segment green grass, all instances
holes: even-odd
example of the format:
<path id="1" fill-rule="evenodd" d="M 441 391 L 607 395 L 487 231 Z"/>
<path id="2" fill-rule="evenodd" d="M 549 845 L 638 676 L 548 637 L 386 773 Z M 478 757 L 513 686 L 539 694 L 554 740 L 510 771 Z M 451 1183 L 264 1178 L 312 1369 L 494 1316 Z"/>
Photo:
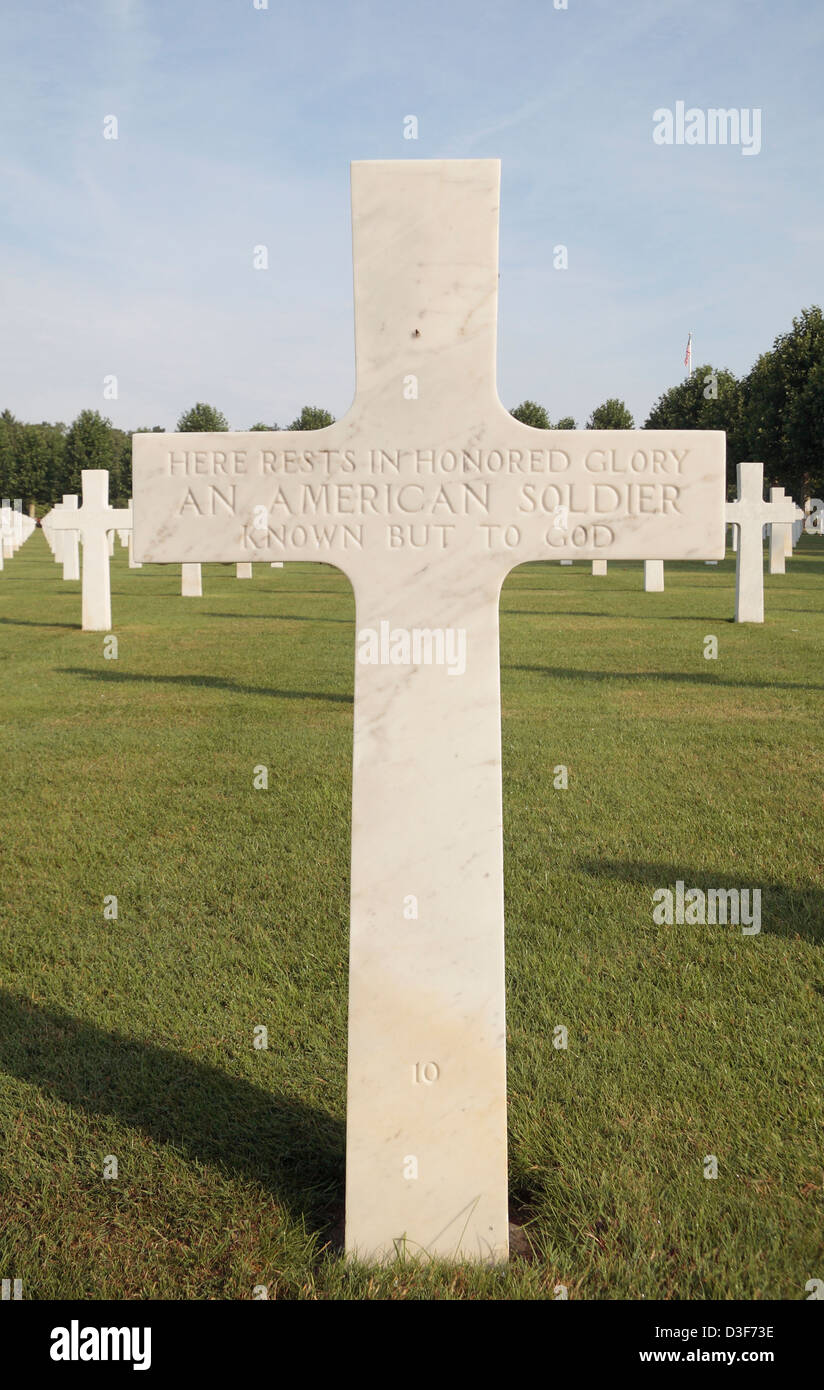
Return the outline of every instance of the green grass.
<path id="1" fill-rule="evenodd" d="M 238 582 L 231 567 L 204 566 L 204 598 L 182 600 L 177 566 L 129 571 L 119 547 L 112 571 L 117 660 L 104 660 L 103 635 L 79 632 L 79 584 L 64 583 L 38 532 L 0 576 L 0 704 L 5 752 L 0 788 L 0 1276 L 24 1278 L 24 1297 L 232 1299 L 268 1284 L 271 1298 L 552 1298 L 559 1282 L 576 1298 L 804 1298 L 807 1279 L 824 1276 L 822 1147 L 824 839 L 822 734 L 824 545 L 807 537 L 783 577 L 767 578 L 765 626 L 733 624 L 734 565 L 667 565 L 665 593 L 643 594 L 641 565 L 612 565 L 606 579 L 591 577 L 588 566 L 526 565 L 509 576 L 501 602 L 509 1056 L 510 1181 L 513 1218 L 527 1229 L 535 1257 L 500 1270 L 434 1267 L 350 1268 L 335 1251 L 343 1198 L 348 871 L 354 612 L 348 581 L 331 567 L 297 564 Z M 694 887 L 762 887 L 762 935 L 745 937 L 735 926 L 656 926 L 650 894 L 680 879 Z M 269 766 L 269 791 L 252 789 L 255 765 Z M 569 767 L 569 790 L 553 789 L 555 765 Z M 719 659 L 704 660 L 704 635 L 719 637 Z M 252 1047 L 257 1024 L 269 1027 L 269 1051 Z M 118 896 L 118 921 L 103 919 L 105 895 Z M 103 1180 L 105 1156 L 118 1157 L 119 1179 Z M 706 1155 L 718 1156 L 719 1178 L 704 1178 Z M 568 1028 L 568 1049 L 552 1046 L 555 1026 Z"/>

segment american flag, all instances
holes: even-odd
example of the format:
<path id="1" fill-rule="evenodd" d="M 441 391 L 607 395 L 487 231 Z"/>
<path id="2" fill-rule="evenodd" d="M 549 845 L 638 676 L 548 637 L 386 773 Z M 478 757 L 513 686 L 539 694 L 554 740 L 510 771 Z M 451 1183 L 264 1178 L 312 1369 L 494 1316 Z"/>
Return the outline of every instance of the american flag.
<path id="1" fill-rule="evenodd" d="M 692 344 L 692 335 L 690 331 L 688 338 L 684 361 L 684 365 L 691 370 Z"/>

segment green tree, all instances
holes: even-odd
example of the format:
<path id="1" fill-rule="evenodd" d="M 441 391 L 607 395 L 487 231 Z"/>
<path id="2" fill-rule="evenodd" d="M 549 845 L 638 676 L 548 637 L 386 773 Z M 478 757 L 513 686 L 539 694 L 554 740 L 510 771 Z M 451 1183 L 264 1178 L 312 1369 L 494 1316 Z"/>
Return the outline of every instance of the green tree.
<path id="1" fill-rule="evenodd" d="M 766 481 L 782 485 L 797 500 L 811 493 L 816 478 L 821 476 L 822 437 L 814 422 L 821 417 L 817 410 L 817 390 L 821 380 L 820 366 L 824 359 L 824 316 L 820 307 L 812 306 L 793 319 L 791 330 L 775 339 L 772 349 L 760 355 L 743 384 L 743 420 L 748 457 L 765 462 Z"/>
<path id="2" fill-rule="evenodd" d="M 65 439 L 63 485 L 61 490 L 67 493 L 82 494 L 81 471 L 85 469 L 107 469 L 111 475 L 115 470 L 119 461 L 116 451 L 112 423 L 97 411 L 86 409 L 79 414 L 68 430 Z M 112 492 L 110 475 L 110 497 Z M 117 475 L 114 481 L 119 482 Z"/>
<path id="3" fill-rule="evenodd" d="M 742 415 L 742 387 L 740 381 L 728 370 L 705 364 L 694 369 L 692 376 L 686 378 L 662 394 L 648 415 L 644 427 L 648 429 L 681 429 L 724 430 L 727 436 L 727 485 L 734 493 L 736 480 L 736 464 L 747 457 Z"/>
<path id="4" fill-rule="evenodd" d="M 336 418 L 323 408 L 308 406 L 304 406 L 298 416 L 287 428 L 292 431 L 304 431 L 321 429 L 332 425 Z"/>
<path id="5" fill-rule="evenodd" d="M 250 432 L 263 431 L 277 431 L 281 428 L 276 424 L 269 425 L 262 422 L 257 422 L 250 427 Z"/>
<path id="6" fill-rule="evenodd" d="M 799 480 L 794 484 L 791 472 L 784 473 L 784 484 L 799 503 L 807 496 L 824 497 L 824 361 L 819 361 L 812 368 L 802 389 L 795 394 L 789 408 L 784 432 L 789 456 L 799 461 Z"/>
<path id="7" fill-rule="evenodd" d="M 0 500 L 7 499 L 11 501 L 20 496 L 18 466 L 19 445 L 18 440 L 19 423 L 7 408 L 0 415 Z"/>
<path id="8" fill-rule="evenodd" d="M 561 430 L 573 430 L 577 428 L 575 420 L 571 417 L 562 417 L 556 424 L 555 428 Z"/>
<path id="9" fill-rule="evenodd" d="M 624 402 L 616 398 L 609 398 L 593 411 L 585 427 L 588 430 L 630 430 L 634 428 L 634 420 Z"/>
<path id="10" fill-rule="evenodd" d="M 44 434 L 37 425 L 26 424 L 21 427 L 20 434 L 19 483 L 21 495 L 25 506 L 32 501 L 43 501 L 46 497 L 48 485 L 48 459 Z"/>
<path id="11" fill-rule="evenodd" d="M 536 402 L 529 400 L 525 400 L 517 406 L 510 410 L 510 414 L 519 421 L 530 427 L 542 429 L 548 429 L 552 428 L 549 416 L 545 408 Z"/>
<path id="12" fill-rule="evenodd" d="M 21 424 L 17 430 L 17 480 L 18 494 L 25 503 L 35 502 L 41 506 L 47 506 L 59 498 L 64 470 L 63 463 L 64 443 L 61 428 L 45 422 L 39 424 Z"/>
<path id="13" fill-rule="evenodd" d="M 47 483 L 45 494 L 38 500 L 46 510 L 56 502 L 60 501 L 64 491 L 65 463 L 65 444 L 66 426 L 61 422 L 53 424 L 44 422 L 40 427 L 43 433 L 46 458 Z"/>
<path id="14" fill-rule="evenodd" d="M 126 506 L 132 495 L 132 444 L 131 435 L 115 427 L 112 431 L 113 462 L 110 480 L 110 501 L 113 506 Z"/>
<path id="15" fill-rule="evenodd" d="M 225 416 L 214 407 L 202 402 L 198 402 L 191 408 L 183 413 L 178 420 L 176 428 L 177 432 L 228 432 L 229 426 Z"/>

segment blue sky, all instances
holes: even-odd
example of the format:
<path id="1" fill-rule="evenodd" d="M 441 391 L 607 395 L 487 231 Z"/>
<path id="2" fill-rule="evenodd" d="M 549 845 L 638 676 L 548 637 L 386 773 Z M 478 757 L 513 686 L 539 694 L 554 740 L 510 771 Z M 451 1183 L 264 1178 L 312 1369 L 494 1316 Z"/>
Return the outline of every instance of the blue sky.
<path id="1" fill-rule="evenodd" d="M 264 11 L 242 0 L 7 0 L 0 26 L 0 315 L 0 404 L 25 420 L 71 419 L 84 407 L 98 408 L 124 428 L 173 423 L 197 399 L 216 404 L 238 430 L 260 419 L 285 425 L 306 402 L 344 414 L 354 391 L 349 160 L 496 157 L 502 161 L 498 390 L 508 407 L 528 396 L 580 424 L 606 396 L 620 395 L 641 423 L 656 397 L 681 377 L 687 332 L 694 333 L 696 357 L 742 373 L 803 306 L 824 301 L 824 102 L 824 8 L 814 0 L 569 0 L 565 11 L 548 0 L 435 0 L 271 0 Z M 654 110 L 688 106 L 761 109 L 763 148 L 748 158 L 737 146 L 659 146 L 652 139 Z M 269 271 L 253 270 L 252 247 L 268 246 Z M 569 269 L 553 269 L 553 246 L 568 246 Z M 119 139 L 103 140 L 104 116 L 117 115 Z M 118 400 L 103 399 L 103 377 L 118 377 Z M 418 117 L 418 141 L 403 140 L 403 120 Z"/>

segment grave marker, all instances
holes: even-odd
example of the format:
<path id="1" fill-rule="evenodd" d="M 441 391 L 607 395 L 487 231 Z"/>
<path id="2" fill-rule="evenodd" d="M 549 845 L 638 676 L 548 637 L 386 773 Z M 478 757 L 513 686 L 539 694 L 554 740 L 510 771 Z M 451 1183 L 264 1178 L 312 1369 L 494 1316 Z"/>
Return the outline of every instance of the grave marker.
<path id="1" fill-rule="evenodd" d="M 792 551 L 791 541 L 792 523 L 774 521 L 769 525 L 769 574 L 786 574 L 785 560 L 788 543 L 790 555 Z M 770 503 L 779 503 L 785 499 L 785 491 L 783 487 L 770 487 Z"/>
<path id="2" fill-rule="evenodd" d="M 76 581 L 80 578 L 79 536 L 77 531 L 65 531 L 57 530 L 54 536 L 62 541 L 62 559 L 63 569 L 62 578 L 67 581 Z M 78 495 L 63 495 L 60 509 L 70 513 L 78 509 Z"/>
<path id="3" fill-rule="evenodd" d="M 131 569 L 142 567 L 142 564 L 134 560 L 133 551 L 133 503 L 130 498 L 128 505 L 128 509 L 130 520 L 130 524 L 128 530 L 128 567 Z"/>
<path id="4" fill-rule="evenodd" d="M 17 499 L 12 507 L 9 499 L 3 499 L 0 505 L 0 536 L 2 540 L 3 555 L 5 559 L 13 558 L 16 550 L 22 542 L 22 529 L 21 525 L 22 509 L 22 503 Z"/>
<path id="5" fill-rule="evenodd" d="M 81 474 L 82 486 L 82 506 L 75 512 L 55 508 L 50 514 L 51 527 L 56 531 L 75 531 L 79 534 L 83 548 L 82 571 L 82 630 L 87 631 L 109 631 L 112 625 L 108 535 L 121 526 L 125 528 L 131 524 L 129 510 L 110 508 L 108 501 L 109 474 L 107 470 L 83 470 Z"/>
<path id="6" fill-rule="evenodd" d="M 664 560 L 646 560 L 644 564 L 644 591 L 649 592 L 660 592 L 664 590 Z"/>
<path id="7" fill-rule="evenodd" d="M 202 597 L 202 569 L 200 563 L 183 563 L 181 567 L 181 596 L 189 596 Z"/>
<path id="8" fill-rule="evenodd" d="M 155 562 L 316 560 L 338 565 L 354 587 L 358 630 L 355 668 L 347 1142 L 346 1250 L 371 1261 L 391 1258 L 398 1249 L 447 1258 L 502 1260 L 508 1250 L 500 705 L 498 612 L 501 583 L 523 561 L 558 559 L 702 559 L 724 555 L 725 436 L 722 432 L 548 431 L 521 425 L 500 405 L 495 384 L 499 164 L 496 160 L 363 162 L 352 165 L 357 393 L 346 417 L 317 432 L 134 435 L 135 554 Z"/>
<path id="9" fill-rule="evenodd" d="M 23 512 L 21 499 L 15 499 L 13 504 L 7 499 L 3 499 L 0 505 L 0 549 L 6 559 L 13 558 L 17 551 L 29 538 L 36 528 L 36 520 Z"/>
<path id="10" fill-rule="evenodd" d="M 763 539 L 763 526 L 775 522 L 792 522 L 804 513 L 789 499 L 765 502 L 763 498 L 763 462 L 744 462 L 737 465 L 737 500 L 726 503 L 726 519 L 737 526 L 735 622 L 764 622 Z"/>

